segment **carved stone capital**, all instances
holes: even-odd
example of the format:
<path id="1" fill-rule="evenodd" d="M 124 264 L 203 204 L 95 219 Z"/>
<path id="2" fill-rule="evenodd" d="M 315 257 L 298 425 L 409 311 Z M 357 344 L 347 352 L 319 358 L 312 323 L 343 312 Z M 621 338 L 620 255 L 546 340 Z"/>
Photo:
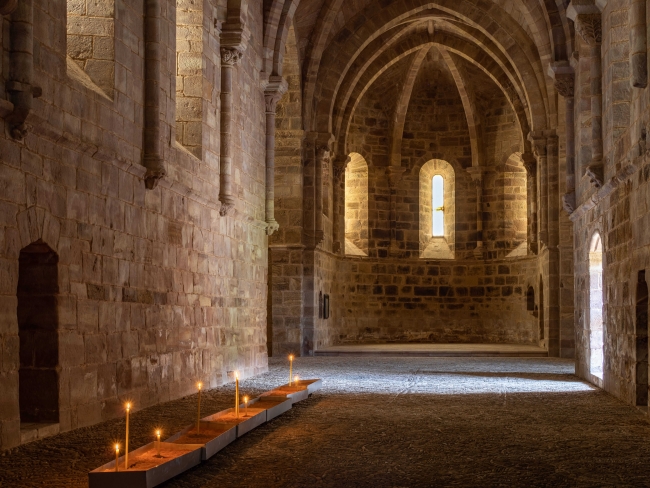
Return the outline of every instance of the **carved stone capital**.
<path id="1" fill-rule="evenodd" d="M 603 185 L 604 179 L 604 169 L 602 164 L 593 164 L 588 166 L 585 172 L 585 176 L 589 178 L 590 182 L 596 189 L 600 189 Z"/>
<path id="2" fill-rule="evenodd" d="M 0 0 L 0 15 L 8 15 L 12 13 L 16 8 L 18 3 L 18 0 Z"/>
<path id="3" fill-rule="evenodd" d="M 554 84 L 555 88 L 560 95 L 565 98 L 573 98 L 575 91 L 575 78 L 574 74 L 556 74 Z"/>
<path id="4" fill-rule="evenodd" d="M 264 96 L 265 100 L 265 110 L 267 114 L 271 113 L 274 114 L 276 113 L 277 105 L 281 98 L 282 98 L 283 94 L 278 92 L 265 92 Z"/>
<path id="5" fill-rule="evenodd" d="M 569 215 L 575 211 L 576 205 L 576 197 L 575 192 L 570 192 L 572 193 L 567 193 L 562 196 L 562 200 L 563 208 Z"/>
<path id="6" fill-rule="evenodd" d="M 288 90 L 288 84 L 286 80 L 279 76 L 271 76 L 264 84 L 264 92 L 266 113 L 275 113 L 277 104 L 282 97 Z"/>
<path id="7" fill-rule="evenodd" d="M 586 43 L 590 46 L 599 46 L 602 42 L 602 18 L 600 13 L 586 13 L 584 14 L 578 14 L 575 18 L 575 26 L 576 30 Z"/>
<path id="8" fill-rule="evenodd" d="M 240 49 L 233 47 L 220 47 L 221 58 L 221 62 L 222 66 L 233 66 L 237 64 L 241 60 L 243 53 Z"/>
<path id="9" fill-rule="evenodd" d="M 386 171 L 386 175 L 388 176 L 389 183 L 391 188 L 395 188 L 401 180 L 403 173 L 405 172 L 405 168 L 394 166 L 389 166 Z"/>

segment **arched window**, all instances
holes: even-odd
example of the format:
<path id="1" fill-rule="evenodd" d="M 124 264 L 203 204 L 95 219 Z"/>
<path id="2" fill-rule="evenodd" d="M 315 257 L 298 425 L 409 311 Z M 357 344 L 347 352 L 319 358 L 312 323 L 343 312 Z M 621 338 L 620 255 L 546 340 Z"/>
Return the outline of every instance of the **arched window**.
<path id="1" fill-rule="evenodd" d="M 589 249 L 589 328 L 590 350 L 590 373 L 600 379 L 603 379 L 603 369 L 604 355 L 603 351 L 604 341 L 603 312 L 603 296 L 602 275 L 603 271 L 602 260 L 603 253 L 601 235 L 596 232 L 592 237 Z"/>
<path id="2" fill-rule="evenodd" d="M 455 174 L 452 166 L 445 161 L 433 159 L 423 165 L 420 171 L 420 201 L 419 205 L 420 219 L 419 239 L 420 243 L 420 257 L 426 259 L 454 259 L 455 237 Z"/>
<path id="3" fill-rule="evenodd" d="M 367 256 L 368 250 L 368 166 L 363 156 L 357 153 L 351 153 L 349 162 L 345 171 L 345 255 Z"/>
<path id="4" fill-rule="evenodd" d="M 432 181 L 432 237 L 444 237 L 444 179 L 440 174 L 433 176 Z"/>

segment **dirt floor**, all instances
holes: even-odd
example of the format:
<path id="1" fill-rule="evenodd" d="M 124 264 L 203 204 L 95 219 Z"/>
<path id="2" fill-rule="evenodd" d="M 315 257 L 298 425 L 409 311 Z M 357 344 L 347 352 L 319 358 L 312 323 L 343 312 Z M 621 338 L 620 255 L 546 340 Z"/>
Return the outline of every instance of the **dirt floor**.
<path id="1" fill-rule="evenodd" d="M 166 483 L 164 487 L 286 487 L 321 486 L 342 487 L 509 486 L 650 486 L 650 424 L 643 414 L 573 376 L 573 362 L 551 359 L 425 358 L 338 358 L 297 358 L 293 368 L 302 378 L 319 377 L 324 380 L 323 389 L 281 416 L 245 435 L 208 461 Z M 111 460 L 111 444 L 122 432 L 124 420 L 114 420 L 25 445 L 0 455 L 0 487 L 87 487 L 87 472 Z M 169 435 L 193 422 L 197 402 L 195 395 L 133 413 L 131 419 L 132 449 L 151 441 L 154 428 L 160 425 Z M 271 359 L 269 373 L 242 382 L 242 392 L 255 395 L 287 381 L 287 361 Z M 235 386 L 230 385 L 203 393 L 202 404 L 205 415 L 231 406 Z"/>

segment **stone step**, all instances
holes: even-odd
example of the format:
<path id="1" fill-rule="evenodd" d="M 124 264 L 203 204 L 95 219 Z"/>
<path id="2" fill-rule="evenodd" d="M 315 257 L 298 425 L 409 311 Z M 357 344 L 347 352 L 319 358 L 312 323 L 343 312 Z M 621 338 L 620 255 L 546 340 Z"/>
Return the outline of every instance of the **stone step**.
<path id="1" fill-rule="evenodd" d="M 527 344 L 425 344 L 421 343 L 411 344 L 402 344 L 393 343 L 389 344 L 351 344 L 325 347 L 314 351 L 314 355 L 322 357 L 327 356 L 410 357 L 548 357 L 547 350 L 539 346 Z"/>

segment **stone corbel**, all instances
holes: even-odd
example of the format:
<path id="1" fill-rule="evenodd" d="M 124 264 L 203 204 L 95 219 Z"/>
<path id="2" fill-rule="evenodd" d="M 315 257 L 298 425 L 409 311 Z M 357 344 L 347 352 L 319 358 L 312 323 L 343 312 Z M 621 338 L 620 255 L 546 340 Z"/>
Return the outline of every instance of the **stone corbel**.
<path id="1" fill-rule="evenodd" d="M 267 235 L 271 235 L 278 230 L 279 225 L 274 216 L 274 174 L 275 152 L 275 125 L 277 104 L 289 87 L 285 79 L 279 76 L 271 76 L 266 84 L 264 93 L 266 112 L 266 211 Z"/>
<path id="2" fill-rule="evenodd" d="M 18 0 L 0 0 L 0 15 L 8 15 L 12 13 L 16 8 L 18 3 Z"/>
<path id="3" fill-rule="evenodd" d="M 585 171 L 585 175 L 589 178 L 591 185 L 595 187 L 596 189 L 600 189 L 603 185 L 604 181 L 604 169 L 602 164 L 600 165 L 589 165 Z"/>
<path id="4" fill-rule="evenodd" d="M 386 170 L 386 174 L 388 178 L 391 190 L 395 189 L 401 180 L 404 172 L 405 172 L 405 168 L 400 167 L 396 166 L 389 166 Z"/>

